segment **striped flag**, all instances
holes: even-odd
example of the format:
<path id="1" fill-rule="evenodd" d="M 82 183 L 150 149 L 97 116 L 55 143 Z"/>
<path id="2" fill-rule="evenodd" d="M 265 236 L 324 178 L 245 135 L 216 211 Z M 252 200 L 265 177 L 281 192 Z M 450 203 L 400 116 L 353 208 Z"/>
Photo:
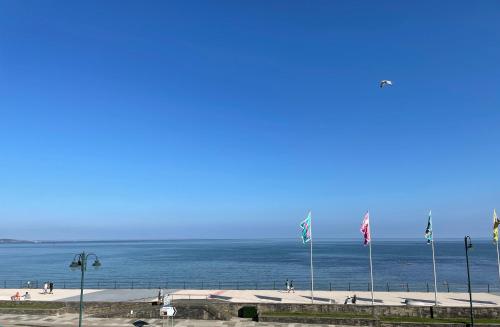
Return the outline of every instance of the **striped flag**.
<path id="1" fill-rule="evenodd" d="M 493 238 L 494 242 L 498 242 L 498 228 L 500 224 L 500 221 L 497 216 L 496 211 L 494 208 L 493 217 Z"/>
<path id="2" fill-rule="evenodd" d="M 431 212 L 430 210 L 429 214 L 427 227 L 425 231 L 425 237 L 427 240 L 427 244 L 429 244 L 433 242 L 433 236 L 432 221 L 432 217 Z"/>
<path id="3" fill-rule="evenodd" d="M 307 218 L 301 222 L 300 227 L 302 228 L 301 235 L 302 240 L 304 244 L 310 241 L 311 241 L 311 212 L 309 212 Z"/>
<path id="4" fill-rule="evenodd" d="M 364 239 L 364 245 L 366 245 L 370 243 L 371 239 L 370 231 L 369 218 L 369 212 L 367 212 L 364 217 L 360 230 L 360 231 L 363 235 Z"/>

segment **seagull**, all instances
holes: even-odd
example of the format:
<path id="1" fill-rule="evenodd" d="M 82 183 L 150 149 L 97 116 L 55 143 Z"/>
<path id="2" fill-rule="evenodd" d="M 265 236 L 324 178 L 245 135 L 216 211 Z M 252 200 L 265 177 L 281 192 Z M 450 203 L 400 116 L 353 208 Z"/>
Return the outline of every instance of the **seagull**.
<path id="1" fill-rule="evenodd" d="M 388 80 L 381 80 L 379 86 L 380 84 L 380 88 L 383 88 L 385 86 L 392 86 L 392 81 Z"/>

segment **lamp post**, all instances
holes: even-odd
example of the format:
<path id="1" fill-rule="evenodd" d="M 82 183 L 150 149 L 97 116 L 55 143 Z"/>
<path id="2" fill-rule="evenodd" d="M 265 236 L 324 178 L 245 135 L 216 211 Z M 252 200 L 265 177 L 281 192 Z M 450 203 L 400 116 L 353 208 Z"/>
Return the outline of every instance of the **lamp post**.
<path id="1" fill-rule="evenodd" d="M 89 257 L 96 257 L 92 265 L 97 270 L 101 265 L 101 264 L 96 254 L 92 253 L 87 253 L 83 252 L 75 255 L 73 260 L 69 267 L 73 270 L 80 269 L 81 271 L 81 278 L 80 299 L 79 326 L 80 327 L 82 326 L 83 306 L 83 298 L 84 282 L 84 278 L 85 272 L 87 268 L 87 262 Z"/>
<path id="2" fill-rule="evenodd" d="M 470 277 L 470 272 L 469 261 L 468 250 L 472 248 L 472 244 L 470 236 L 465 236 L 464 241 L 466 257 L 467 270 L 468 286 L 469 297 L 470 307 L 470 316 L 471 326 L 473 327 L 474 325 L 473 308 L 472 299 L 472 295 Z"/>

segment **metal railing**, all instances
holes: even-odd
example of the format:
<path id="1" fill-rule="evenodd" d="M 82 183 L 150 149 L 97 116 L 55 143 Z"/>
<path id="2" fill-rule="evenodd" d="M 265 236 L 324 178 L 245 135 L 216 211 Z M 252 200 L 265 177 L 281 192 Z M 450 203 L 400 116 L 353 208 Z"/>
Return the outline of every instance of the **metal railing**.
<path id="1" fill-rule="evenodd" d="M 166 289 L 183 289 L 250 290 L 281 290 L 285 289 L 285 281 L 216 281 L 212 280 L 208 281 L 153 280 L 112 280 L 90 279 L 85 280 L 85 288 L 90 289 L 154 289 L 160 287 Z M 376 282 L 374 285 L 374 291 L 393 292 L 434 292 L 433 282 L 415 282 L 411 283 L 391 282 Z M 340 291 L 369 291 L 371 287 L 370 283 L 358 282 L 336 282 L 325 280 L 315 280 L 315 290 Z M 42 289 L 45 281 L 39 280 L 0 280 L 0 288 L 9 289 L 27 288 L 38 289 Z M 449 283 L 445 281 L 438 284 L 438 292 L 467 292 L 467 283 Z M 80 280 L 74 279 L 52 280 L 55 289 L 76 289 L 80 288 Z M 474 292 L 500 292 L 500 284 L 480 283 L 472 286 Z M 310 280 L 293 280 L 295 290 L 307 290 L 310 286 Z"/>

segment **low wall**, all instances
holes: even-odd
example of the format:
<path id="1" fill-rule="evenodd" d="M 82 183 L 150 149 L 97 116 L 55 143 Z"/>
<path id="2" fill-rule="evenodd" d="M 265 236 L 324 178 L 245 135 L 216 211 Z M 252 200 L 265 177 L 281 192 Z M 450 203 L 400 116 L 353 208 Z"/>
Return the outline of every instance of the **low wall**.
<path id="1" fill-rule="evenodd" d="M 370 315 L 374 317 L 382 317 L 386 316 L 399 317 L 443 318 L 465 318 L 469 317 L 469 308 L 465 307 L 444 307 L 422 306 L 390 306 L 378 305 L 374 306 L 356 305 L 324 304 L 288 304 L 282 303 L 278 304 L 266 303 L 254 304 L 258 309 L 259 314 L 263 314 L 271 312 L 301 312 L 324 313 L 346 313 L 353 314 Z M 478 307 L 473 309 L 475 317 L 480 318 L 485 318 L 496 319 L 500 317 L 500 307 Z M 244 305 L 249 306 L 249 304 Z"/>
<path id="2" fill-rule="evenodd" d="M 360 317 L 372 317 L 376 319 L 386 316 L 395 317 L 448 318 L 469 318 L 469 311 L 468 307 L 443 307 L 421 306 L 388 306 L 378 305 L 374 306 L 356 305 L 324 304 L 252 303 L 237 303 L 212 300 L 177 300 L 174 304 L 177 309 L 177 318 L 183 319 L 226 320 L 238 316 L 243 307 L 255 307 L 259 316 L 265 316 L 266 313 L 283 312 L 335 313 L 341 316 L 345 312 L 347 317 L 359 314 Z M 84 310 L 86 315 L 97 317 L 154 318 L 159 318 L 159 306 L 148 302 L 85 302 Z M 11 301 L 0 301 L 0 313 L 41 314 L 53 315 L 65 313 L 79 313 L 79 302 L 37 302 L 42 306 L 56 303 L 62 305 L 56 309 L 32 308 L 22 303 L 10 308 L 2 308 L 1 303 Z M 476 307 L 473 312 L 476 318 L 500 319 L 500 307 Z"/>
<path id="3" fill-rule="evenodd" d="M 105 303 L 99 302 L 86 302 L 84 310 L 87 315 L 100 318 L 113 318 L 117 317 L 126 318 L 160 318 L 160 306 L 149 302 L 109 302 Z M 227 313 L 229 311 L 220 308 L 215 304 L 205 301 L 190 300 L 192 301 L 176 301 L 175 306 L 177 309 L 176 319 L 183 319 L 216 320 L 228 320 L 232 317 Z M 73 303 L 65 308 L 67 313 L 75 313 L 79 312 L 78 303 Z"/>

